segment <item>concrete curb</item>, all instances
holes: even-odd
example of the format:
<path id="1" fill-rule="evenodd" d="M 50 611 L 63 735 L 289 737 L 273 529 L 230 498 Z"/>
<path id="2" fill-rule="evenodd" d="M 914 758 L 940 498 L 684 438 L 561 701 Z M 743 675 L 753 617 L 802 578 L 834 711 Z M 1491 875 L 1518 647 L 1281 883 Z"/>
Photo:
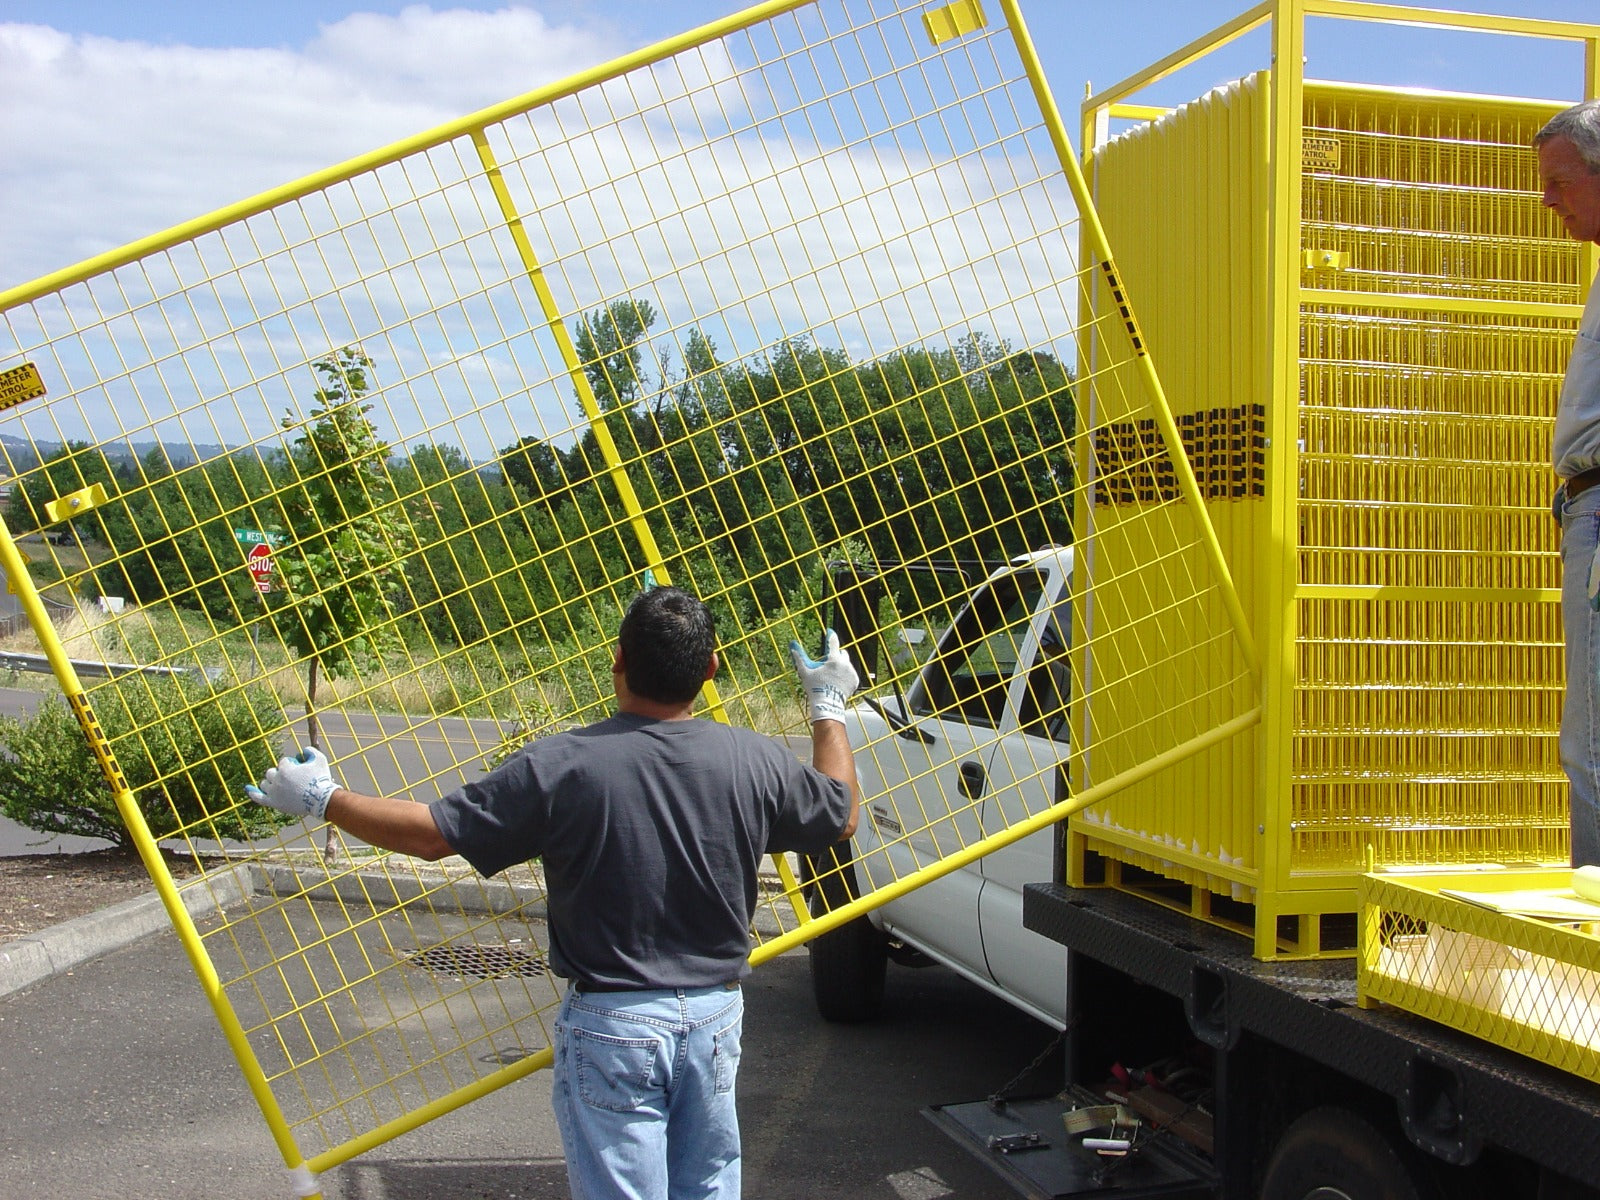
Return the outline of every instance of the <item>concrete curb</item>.
<path id="1" fill-rule="evenodd" d="M 254 897 L 327 899 L 387 908 L 411 901 L 444 883 L 446 876 L 412 876 L 344 869 L 332 873 L 321 867 L 252 863 L 214 871 L 179 884 L 178 891 L 189 914 L 197 919 Z M 0 945 L 0 998 L 124 947 L 150 935 L 173 928 L 160 896 L 154 893 L 93 912 Z M 504 913 L 520 910 L 541 919 L 545 914 L 542 892 L 532 887 L 470 877 L 453 888 L 452 903 L 460 911 Z"/>
<path id="2" fill-rule="evenodd" d="M 443 887 L 450 887 L 451 901 L 461 912 L 504 914 L 518 911 L 543 919 L 547 913 L 542 887 L 530 884 L 513 884 L 499 879 L 483 879 L 477 876 L 421 872 L 417 873 L 346 871 L 331 873 L 324 868 L 258 863 L 251 866 L 255 894 L 283 899 L 303 895 L 312 900 L 337 898 L 346 903 L 386 909 L 408 903 Z"/>
<path id="3" fill-rule="evenodd" d="M 150 934 L 173 927 L 159 895 L 151 894 L 105 908 L 0 945 L 0 997 L 126 946 Z M 188 881 L 178 889 L 186 910 L 197 918 L 221 906 L 238 902 L 254 891 L 254 882 L 247 870 L 236 868 L 208 874 L 203 880 Z"/>

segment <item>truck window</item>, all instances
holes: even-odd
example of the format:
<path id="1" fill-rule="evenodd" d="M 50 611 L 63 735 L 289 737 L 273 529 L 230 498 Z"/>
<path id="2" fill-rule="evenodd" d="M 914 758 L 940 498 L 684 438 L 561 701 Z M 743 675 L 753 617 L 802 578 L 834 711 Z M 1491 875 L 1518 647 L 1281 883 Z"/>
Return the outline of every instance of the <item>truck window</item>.
<path id="1" fill-rule="evenodd" d="M 1002 578 L 980 592 L 959 616 L 939 644 L 935 657 L 922 676 L 922 685 L 909 697 L 912 713 L 990 727 L 997 727 L 1004 709 L 1008 687 L 1017 668 L 1024 639 L 1044 588 L 1044 577 L 1036 572 L 1020 572 Z"/>
<path id="2" fill-rule="evenodd" d="M 1070 627 L 1070 616 L 1064 603 L 1053 612 L 1042 634 L 1035 662 L 1030 670 L 1019 713 L 1019 724 L 1024 732 L 1061 741 L 1071 740 L 1067 720 L 1067 706 L 1071 695 L 1068 631 Z"/>

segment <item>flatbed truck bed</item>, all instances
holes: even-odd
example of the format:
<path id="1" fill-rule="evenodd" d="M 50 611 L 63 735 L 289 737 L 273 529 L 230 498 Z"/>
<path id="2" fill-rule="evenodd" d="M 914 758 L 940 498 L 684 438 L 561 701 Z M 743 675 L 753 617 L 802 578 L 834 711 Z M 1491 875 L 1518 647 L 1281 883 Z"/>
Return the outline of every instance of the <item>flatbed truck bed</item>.
<path id="1" fill-rule="evenodd" d="M 1477 1200 L 1593 1200 L 1600 1195 L 1600 1086 L 1439 1024 L 1390 1007 L 1357 1008 L 1354 960 L 1333 958 L 1264 962 L 1253 958 L 1249 940 L 1128 893 L 1039 882 L 1024 888 L 1025 927 L 1063 945 L 1068 985 L 1065 1095 L 1098 1097 L 1140 1063 L 1179 1063 L 1204 1077 L 1208 1136 L 1180 1148 L 1199 1166 L 1183 1194 L 1242 1200 L 1323 1197 Z M 1144 1192 L 1125 1171 L 1080 1191 L 1054 1191 L 1014 1177 L 1022 1192 L 1041 1197 L 1113 1193 L 1122 1198 L 1175 1194 L 1170 1180 Z M 1024 1167 L 1024 1155 L 987 1152 L 983 1130 L 973 1128 L 966 1139 L 1006 1174 L 1049 1174 L 1041 1152 L 1038 1168 Z M 986 1118 L 946 1108 L 935 1116 L 942 1123 L 981 1126 Z M 1070 1144 L 1057 1121 L 1052 1140 Z"/>

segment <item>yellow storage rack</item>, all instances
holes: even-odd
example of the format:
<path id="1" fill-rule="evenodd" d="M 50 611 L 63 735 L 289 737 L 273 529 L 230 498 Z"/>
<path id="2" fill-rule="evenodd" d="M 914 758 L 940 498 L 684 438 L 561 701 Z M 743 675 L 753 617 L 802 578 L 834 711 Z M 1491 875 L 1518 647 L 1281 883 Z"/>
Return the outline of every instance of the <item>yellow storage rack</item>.
<path id="1" fill-rule="evenodd" d="M 1369 846 L 1380 865 L 1566 862 L 1566 787 L 1556 752 L 1563 679 L 1557 529 L 1550 517 L 1549 435 L 1556 397 L 1594 261 L 1542 206 L 1531 137 L 1563 105 L 1597 93 L 1600 28 L 1353 3 L 1267 3 L 1083 104 L 1086 175 L 1183 435 L 1262 654 L 1262 724 L 1073 819 L 1069 871 L 1075 884 L 1107 880 L 1253 934 L 1259 958 L 1350 953 L 1358 886 Z M 1578 41 L 1587 48 L 1587 78 L 1550 82 L 1572 90 L 1568 102 L 1431 93 L 1303 79 L 1307 16 L 1365 20 L 1376 38 L 1390 21 Z M 1169 111 L 1132 103 L 1142 90 L 1242 35 L 1266 26 L 1277 71 L 1261 70 Z M 1160 498 L 1161 481 L 1128 453 L 1134 430 L 1098 443 L 1080 538 L 1111 516 Z"/>

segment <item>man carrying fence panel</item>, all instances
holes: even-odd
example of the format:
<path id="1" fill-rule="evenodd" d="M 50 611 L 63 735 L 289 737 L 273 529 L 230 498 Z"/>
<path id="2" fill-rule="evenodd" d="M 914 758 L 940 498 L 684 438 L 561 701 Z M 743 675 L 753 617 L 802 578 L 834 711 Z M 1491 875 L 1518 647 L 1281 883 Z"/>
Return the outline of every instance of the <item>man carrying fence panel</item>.
<path id="1" fill-rule="evenodd" d="M 296 816 L 327 820 L 370 844 L 431 860 L 458 853 L 486 877 L 525 860 L 541 858 L 546 878 L 552 968 L 569 981 L 555 1025 L 553 1097 L 574 1200 L 737 1200 L 740 1190 L 740 1144 L 734 1100 L 750 927 L 757 901 L 757 867 L 767 852 L 819 853 L 852 835 L 858 818 L 856 771 L 842 716 L 858 676 L 832 633 L 820 663 L 790 647 L 810 705 L 814 766 L 806 767 L 775 740 L 691 715 L 698 694 L 717 669 L 713 615 L 704 603 L 682 590 L 663 586 L 640 593 L 623 618 L 611 668 L 618 713 L 592 725 L 535 741 L 483 778 L 425 805 L 353 793 L 334 782 L 326 759 L 314 749 L 283 759 L 247 792 L 252 799 Z"/>

